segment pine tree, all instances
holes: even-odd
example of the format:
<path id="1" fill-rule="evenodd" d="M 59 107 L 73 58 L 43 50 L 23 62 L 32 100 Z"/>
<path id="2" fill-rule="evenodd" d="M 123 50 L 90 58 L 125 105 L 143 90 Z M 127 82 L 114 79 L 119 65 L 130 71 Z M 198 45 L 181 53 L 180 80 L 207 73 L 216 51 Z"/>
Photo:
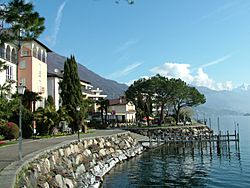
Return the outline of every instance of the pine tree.
<path id="1" fill-rule="evenodd" d="M 77 64 L 73 55 L 69 58 L 67 58 L 64 64 L 64 70 L 63 79 L 60 84 L 60 87 L 61 91 L 60 95 L 62 99 L 62 104 L 68 111 L 70 116 L 74 119 L 70 124 L 73 132 L 77 130 L 78 130 L 78 126 L 77 126 L 81 116 L 81 112 L 77 112 L 76 108 L 82 106 L 83 100 L 81 92 L 81 86 L 79 77 L 78 72 Z"/>

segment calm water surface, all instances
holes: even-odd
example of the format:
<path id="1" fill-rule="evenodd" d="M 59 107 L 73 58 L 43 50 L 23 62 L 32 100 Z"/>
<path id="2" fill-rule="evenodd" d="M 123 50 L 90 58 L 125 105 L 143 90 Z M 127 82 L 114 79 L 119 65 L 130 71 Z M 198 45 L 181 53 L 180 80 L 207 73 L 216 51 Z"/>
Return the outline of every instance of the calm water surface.
<path id="1" fill-rule="evenodd" d="M 111 171 L 105 178 L 103 185 L 104 188 L 131 187 L 250 187 L 250 149 L 249 145 L 250 141 L 250 117 L 240 117 L 236 116 L 232 117 L 220 117 L 220 128 L 225 134 L 225 131 L 229 130 L 233 132 L 235 128 L 235 124 L 239 123 L 240 137 L 240 146 L 238 150 L 234 142 L 230 143 L 230 147 L 224 144 L 220 155 L 217 152 L 216 146 L 211 145 L 211 150 L 208 144 L 201 147 L 197 144 L 194 147 L 190 145 L 185 147 L 182 145 L 161 146 L 161 147 L 144 152 L 142 155 L 118 165 L 114 168 Z M 212 127 L 217 133 L 217 118 L 212 118 Z"/>

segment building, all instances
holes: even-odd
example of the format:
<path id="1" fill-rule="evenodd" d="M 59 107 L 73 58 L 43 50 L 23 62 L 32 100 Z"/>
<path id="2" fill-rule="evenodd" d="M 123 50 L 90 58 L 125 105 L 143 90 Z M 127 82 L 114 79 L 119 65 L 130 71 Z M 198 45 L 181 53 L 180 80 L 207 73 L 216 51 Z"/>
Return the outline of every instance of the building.
<path id="1" fill-rule="evenodd" d="M 19 57 L 18 72 L 18 82 L 27 87 L 25 88 L 31 91 L 38 93 L 42 97 L 42 101 L 37 101 L 36 106 L 36 108 L 40 107 L 44 107 L 45 101 L 47 97 L 47 53 L 52 51 L 50 49 L 43 44 L 37 40 L 34 40 L 30 41 L 22 41 L 21 44 L 21 48 Z"/>
<path id="2" fill-rule="evenodd" d="M 2 87 L 5 83 L 10 81 L 12 83 L 11 86 L 11 93 L 15 93 L 16 89 L 17 71 L 17 46 L 13 44 L 9 43 L 5 43 L 0 46 L 0 60 L 1 62 L 5 62 L 5 64 L 7 67 L 6 69 L 1 72 L 0 73 L 0 84 Z"/>
<path id="3" fill-rule="evenodd" d="M 116 119 L 119 122 L 135 122 L 136 118 L 136 115 L 135 106 L 131 101 L 127 101 L 126 98 L 122 97 L 118 98 L 120 99 L 113 99 L 109 100 L 109 111 L 110 111 L 112 115 L 111 116 L 112 119 Z"/>
<path id="4" fill-rule="evenodd" d="M 47 94 L 53 97 L 56 108 L 58 110 L 61 104 L 60 93 L 59 82 L 62 80 L 63 76 L 63 71 L 59 71 L 58 69 L 55 69 L 54 73 L 48 73 L 47 76 Z M 98 88 L 96 89 L 92 89 L 94 88 L 91 84 L 90 82 L 84 80 L 80 80 L 81 87 L 83 98 L 88 99 L 90 99 L 94 101 L 94 111 L 96 112 L 98 107 L 97 106 L 95 102 L 96 101 L 101 98 L 105 98 L 108 96 L 100 93 L 103 91 Z"/>

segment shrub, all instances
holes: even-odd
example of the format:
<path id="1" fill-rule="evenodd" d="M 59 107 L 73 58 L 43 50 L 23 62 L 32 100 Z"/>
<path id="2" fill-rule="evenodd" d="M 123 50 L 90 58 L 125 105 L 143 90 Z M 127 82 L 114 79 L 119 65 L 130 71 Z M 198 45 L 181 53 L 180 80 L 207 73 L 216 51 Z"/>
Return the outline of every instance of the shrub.
<path id="1" fill-rule="evenodd" d="M 175 124 L 176 123 L 175 119 L 171 116 L 167 116 L 167 118 L 166 116 L 164 120 L 166 124 Z"/>
<path id="2" fill-rule="evenodd" d="M 9 140 L 18 138 L 19 134 L 19 130 L 18 126 L 14 123 L 13 122 L 9 122 L 5 124 L 0 126 L 0 134 L 4 136 L 4 140 L 5 139 Z"/>

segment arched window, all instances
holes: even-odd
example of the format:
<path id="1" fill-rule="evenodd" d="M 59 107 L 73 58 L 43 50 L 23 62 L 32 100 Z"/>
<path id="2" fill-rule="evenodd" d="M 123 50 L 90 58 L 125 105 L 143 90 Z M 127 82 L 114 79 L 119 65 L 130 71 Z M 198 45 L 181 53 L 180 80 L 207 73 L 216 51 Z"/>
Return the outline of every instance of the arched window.
<path id="1" fill-rule="evenodd" d="M 0 57 L 4 59 L 5 57 L 5 48 L 3 43 L 1 46 L 0 44 Z"/>
<path id="2" fill-rule="evenodd" d="M 11 61 L 12 63 L 16 63 L 17 61 L 16 62 L 17 57 L 15 49 L 13 48 L 11 52 Z"/>
<path id="3" fill-rule="evenodd" d="M 37 57 L 40 61 L 41 59 L 41 49 L 39 49 L 38 52 L 38 57 Z"/>
<path id="4" fill-rule="evenodd" d="M 46 54 L 44 50 L 42 57 L 42 60 L 45 64 L 46 62 Z"/>
<path id="5" fill-rule="evenodd" d="M 10 46 L 8 45 L 6 49 L 6 60 L 9 61 L 11 60 L 11 55 L 10 52 L 11 54 L 10 50 Z"/>
<path id="6" fill-rule="evenodd" d="M 37 50 L 35 46 L 33 48 L 33 57 L 37 58 Z"/>

